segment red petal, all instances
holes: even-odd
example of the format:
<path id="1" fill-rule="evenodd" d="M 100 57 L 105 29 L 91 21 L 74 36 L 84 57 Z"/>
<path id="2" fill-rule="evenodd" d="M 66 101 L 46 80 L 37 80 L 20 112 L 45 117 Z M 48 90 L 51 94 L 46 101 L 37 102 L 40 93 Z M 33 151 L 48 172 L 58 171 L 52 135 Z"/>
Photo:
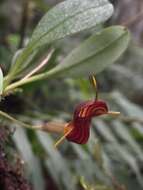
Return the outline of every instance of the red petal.
<path id="1" fill-rule="evenodd" d="M 73 124 L 72 122 L 73 129 L 69 135 L 68 134 L 66 138 L 70 141 L 80 144 L 85 144 L 88 140 L 89 137 L 90 123 L 92 121 L 88 120 L 84 120 L 77 122 Z M 67 128 L 72 126 L 68 125 Z"/>
<path id="2" fill-rule="evenodd" d="M 85 144 L 88 140 L 90 132 L 90 125 L 92 117 L 97 116 L 104 114 L 108 112 L 108 108 L 105 102 L 101 101 L 87 101 L 78 105 L 75 110 L 74 115 L 73 121 L 67 126 L 65 127 L 66 131 L 72 128 L 72 131 L 68 134 L 66 138 L 70 141 L 80 144 Z"/>
<path id="3" fill-rule="evenodd" d="M 90 118 L 96 116 L 103 115 L 101 114 L 106 114 L 108 112 L 108 108 L 105 102 L 100 100 L 96 101 L 87 101 L 80 104 L 76 107 L 74 114 L 74 119 L 76 119 L 78 117 L 86 118 L 86 117 Z"/>

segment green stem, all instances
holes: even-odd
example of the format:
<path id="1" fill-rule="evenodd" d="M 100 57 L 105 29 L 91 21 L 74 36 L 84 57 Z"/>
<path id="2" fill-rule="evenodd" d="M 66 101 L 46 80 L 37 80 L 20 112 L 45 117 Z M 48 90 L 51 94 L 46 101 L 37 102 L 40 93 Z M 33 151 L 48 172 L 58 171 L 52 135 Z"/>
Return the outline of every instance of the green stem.
<path id="1" fill-rule="evenodd" d="M 0 111 L 0 115 L 13 122 L 14 123 L 16 123 L 25 128 L 34 129 L 40 129 L 43 127 L 41 126 L 33 126 L 18 120 L 14 118 L 8 114 L 2 111 Z"/>
<path id="2" fill-rule="evenodd" d="M 40 74 L 36 75 L 32 77 L 30 77 L 24 80 L 22 80 L 15 82 L 12 84 L 6 87 L 4 91 L 4 94 L 6 94 L 11 91 L 20 86 L 33 82 L 41 80 L 50 78 L 50 77 L 55 75 L 55 73 L 56 73 L 54 69 L 53 70 Z"/>

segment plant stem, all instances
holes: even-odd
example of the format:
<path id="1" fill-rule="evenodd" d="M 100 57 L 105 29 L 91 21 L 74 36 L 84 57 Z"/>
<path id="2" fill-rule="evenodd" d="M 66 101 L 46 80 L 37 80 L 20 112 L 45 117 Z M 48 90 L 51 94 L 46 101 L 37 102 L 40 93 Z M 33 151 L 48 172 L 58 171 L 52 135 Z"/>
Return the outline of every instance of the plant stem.
<path id="1" fill-rule="evenodd" d="M 67 123 L 59 122 L 60 123 L 54 122 L 49 122 L 45 123 L 42 125 L 31 125 L 18 120 L 6 113 L 2 111 L 0 111 L 0 115 L 5 118 L 13 122 L 14 123 L 20 124 L 19 125 L 19 126 L 30 129 L 39 130 L 41 130 L 45 132 L 54 133 L 63 134 L 64 130 L 64 126 L 68 124 Z"/>
<path id="2" fill-rule="evenodd" d="M 14 118 L 8 114 L 2 111 L 0 111 L 0 115 L 6 118 L 7 119 L 8 119 L 14 123 L 16 123 L 25 128 L 34 129 L 40 129 L 43 127 L 41 126 L 33 126 L 29 124 L 25 123 Z"/>
<path id="3" fill-rule="evenodd" d="M 34 76 L 26 79 L 25 80 L 21 79 L 20 81 L 15 82 L 12 84 L 6 87 L 3 94 L 4 94 L 4 95 L 18 87 L 23 85 L 26 84 L 37 81 L 50 78 L 50 77 L 55 75 L 55 71 L 53 68 L 53 70 L 40 74 Z"/>

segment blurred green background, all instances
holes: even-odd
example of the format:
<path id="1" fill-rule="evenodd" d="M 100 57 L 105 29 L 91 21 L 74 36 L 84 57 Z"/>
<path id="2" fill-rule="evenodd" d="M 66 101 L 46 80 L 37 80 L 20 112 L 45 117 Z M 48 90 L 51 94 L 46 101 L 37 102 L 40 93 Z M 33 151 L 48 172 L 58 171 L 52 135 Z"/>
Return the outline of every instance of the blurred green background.
<path id="1" fill-rule="evenodd" d="M 105 117 L 94 119 L 89 142 L 83 146 L 78 145 L 65 141 L 57 150 L 52 146 L 59 137 L 55 135 L 18 128 L 15 124 L 11 124 L 5 121 L 2 121 L 4 125 L 10 125 L 12 131 L 16 128 L 11 136 L 10 144 L 6 143 L 5 148 L 9 155 L 15 155 L 24 161 L 23 169 L 25 176 L 32 185 L 34 190 L 77 190 L 81 189 L 94 190 L 108 190 L 112 189 L 123 190 L 130 189 L 128 190 L 143 189 L 143 48 L 143 14 L 139 14 L 143 11 L 143 2 L 140 0 L 111 0 L 115 7 L 115 11 L 111 19 L 104 26 L 128 23 L 128 27 L 132 33 L 132 42 L 126 53 L 122 56 L 118 62 L 97 76 L 98 84 L 101 98 L 106 100 L 112 110 L 116 110 L 121 112 L 121 116 L 117 118 Z M 88 78 L 72 79 L 67 77 L 66 79 L 45 81 L 25 86 L 24 91 L 9 96 L 2 100 L 0 104 L 1 109 L 26 122 L 37 124 L 42 121 L 45 122 L 51 120 L 62 120 L 69 121 L 76 105 L 80 102 L 94 97 L 94 93 L 89 83 Z M 61 0 L 0 0 L 0 65 L 5 75 L 10 67 L 12 56 L 16 50 L 23 47 L 27 42 L 34 28 L 46 11 Z M 95 31 L 94 27 L 93 29 L 59 41 L 53 45 L 55 51 L 49 64 L 49 67 L 61 61 L 63 57 L 87 37 Z"/>

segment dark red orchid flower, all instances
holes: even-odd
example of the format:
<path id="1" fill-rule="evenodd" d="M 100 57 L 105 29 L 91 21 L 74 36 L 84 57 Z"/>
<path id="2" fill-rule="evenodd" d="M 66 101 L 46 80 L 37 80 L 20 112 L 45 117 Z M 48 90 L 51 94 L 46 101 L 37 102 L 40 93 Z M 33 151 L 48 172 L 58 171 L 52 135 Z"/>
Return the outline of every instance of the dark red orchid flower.
<path id="1" fill-rule="evenodd" d="M 68 140 L 79 144 L 83 144 L 87 143 L 89 137 L 91 124 L 91 119 L 96 116 L 101 116 L 99 115 L 107 114 L 108 112 L 108 108 L 105 102 L 100 100 L 96 101 L 97 100 L 93 101 L 87 101 L 80 104 L 76 107 L 74 114 L 73 119 L 69 124 L 65 126 L 65 135 L 69 130 L 70 132 L 66 137 Z"/>
<path id="2" fill-rule="evenodd" d="M 100 100 L 98 100 L 98 94 L 96 80 L 94 76 L 92 76 L 91 75 L 90 80 L 95 90 L 96 95 L 95 100 L 86 101 L 78 105 L 75 110 L 73 118 L 71 122 L 65 125 L 64 130 L 64 135 L 55 145 L 55 147 L 61 143 L 64 139 L 65 137 L 68 140 L 78 144 L 83 144 L 87 143 L 88 139 L 89 139 L 91 123 L 92 118 L 98 116 L 105 114 L 117 115 L 121 113 L 117 112 L 113 112 L 109 111 L 108 110 L 107 104 L 104 101 Z"/>

